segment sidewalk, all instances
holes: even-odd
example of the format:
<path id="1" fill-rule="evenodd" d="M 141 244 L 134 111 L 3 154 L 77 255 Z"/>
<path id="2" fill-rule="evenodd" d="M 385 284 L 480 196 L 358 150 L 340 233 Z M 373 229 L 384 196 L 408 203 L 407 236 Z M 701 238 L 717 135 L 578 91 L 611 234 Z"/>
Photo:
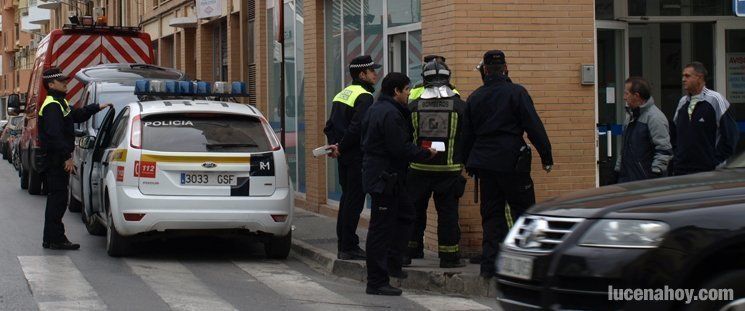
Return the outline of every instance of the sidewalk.
<path id="1" fill-rule="evenodd" d="M 366 280 L 366 269 L 364 261 L 350 261 L 337 259 L 336 240 L 336 219 L 310 212 L 306 210 L 296 208 L 295 213 L 292 251 L 301 259 L 319 268 L 326 273 L 363 282 Z M 479 276 L 479 265 L 469 264 L 465 267 L 454 269 L 445 269 L 439 268 L 439 260 L 436 253 L 429 251 L 425 251 L 425 259 L 415 259 L 410 267 L 405 267 L 404 270 L 408 272 L 409 277 L 403 280 L 391 278 L 392 285 L 408 289 L 432 291 L 447 294 L 452 294 L 470 296 L 495 297 L 496 291 L 494 278 L 488 281 Z M 367 229 L 358 229 L 357 233 L 361 241 L 360 246 L 364 248 L 364 244 L 367 234 Z"/>

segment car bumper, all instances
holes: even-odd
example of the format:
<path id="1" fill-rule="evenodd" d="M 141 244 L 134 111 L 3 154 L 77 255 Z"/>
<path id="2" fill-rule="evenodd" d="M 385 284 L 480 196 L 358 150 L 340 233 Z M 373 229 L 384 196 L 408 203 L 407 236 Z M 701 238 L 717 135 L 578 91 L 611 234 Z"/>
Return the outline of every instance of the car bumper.
<path id="1" fill-rule="evenodd" d="M 609 294 L 610 288 L 619 289 L 655 289 L 673 286 L 679 276 L 676 272 L 682 271 L 686 254 L 675 250 L 665 249 L 615 249 L 582 247 L 576 246 L 558 250 L 551 254 L 539 255 L 502 248 L 502 253 L 534 257 L 533 277 L 530 281 L 501 275 L 497 275 L 498 299 L 504 310 L 548 309 L 557 310 L 668 310 L 677 303 L 673 301 L 624 301 L 614 300 Z"/>
<path id="2" fill-rule="evenodd" d="M 112 202 L 112 211 L 114 223 L 120 235 L 129 236 L 151 232 L 162 232 L 173 230 L 220 230 L 224 229 L 247 230 L 252 233 L 283 236 L 289 233 L 293 217 L 293 206 L 291 189 L 278 187 L 272 196 L 260 197 L 208 197 L 186 196 L 163 196 L 143 195 L 137 187 L 117 187 L 117 203 Z M 145 214 L 139 221 L 129 221 L 124 219 L 124 213 Z M 284 222 L 275 222 L 271 215 L 288 215 Z"/>

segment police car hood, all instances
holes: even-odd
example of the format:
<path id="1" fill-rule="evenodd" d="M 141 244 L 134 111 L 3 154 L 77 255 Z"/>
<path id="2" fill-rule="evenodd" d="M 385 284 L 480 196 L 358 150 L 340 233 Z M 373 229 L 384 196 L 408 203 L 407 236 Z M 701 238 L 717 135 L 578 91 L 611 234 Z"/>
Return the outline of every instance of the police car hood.
<path id="1" fill-rule="evenodd" d="M 745 169 L 724 169 L 696 174 L 640 181 L 607 186 L 569 193 L 540 203 L 529 209 L 528 213 L 549 216 L 588 218 L 599 218 L 609 213 L 634 208 L 636 212 L 644 212 L 645 208 L 638 208 L 664 203 L 667 208 L 675 209 L 686 208 L 694 209 L 701 207 L 683 204 L 690 200 L 722 199 L 730 197 L 736 200 L 745 201 L 742 197 L 745 192 Z M 659 213 L 659 209 L 649 208 L 650 213 Z"/>

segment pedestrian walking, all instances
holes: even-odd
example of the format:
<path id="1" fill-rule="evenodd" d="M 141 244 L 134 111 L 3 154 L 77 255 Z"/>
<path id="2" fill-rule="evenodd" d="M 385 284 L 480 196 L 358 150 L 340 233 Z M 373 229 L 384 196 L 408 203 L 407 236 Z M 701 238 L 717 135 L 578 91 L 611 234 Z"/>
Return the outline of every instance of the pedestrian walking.
<path id="1" fill-rule="evenodd" d="M 338 178 L 342 191 L 337 218 L 336 232 L 337 232 L 338 259 L 351 260 L 362 260 L 366 259 L 366 252 L 359 247 L 359 238 L 356 231 L 365 200 L 365 194 L 362 188 L 362 151 L 360 145 L 360 124 L 366 112 L 373 102 L 374 85 L 379 81 L 376 70 L 382 67 L 375 63 L 369 55 L 363 55 L 353 59 L 349 66 L 349 72 L 352 78 L 352 83 L 336 95 L 333 100 L 331 113 L 324 130 L 328 143 L 334 151 L 329 155 L 338 159 Z"/>
<path id="2" fill-rule="evenodd" d="M 473 92 L 467 100 L 464 129 L 464 148 L 467 171 L 477 177 L 481 190 L 480 197 L 483 233 L 481 267 L 481 276 L 489 278 L 495 275 L 495 261 L 499 248 L 499 243 L 503 240 L 514 220 L 535 203 L 534 188 L 530 173 L 531 163 L 531 149 L 522 138 L 525 132 L 541 156 L 543 170 L 551 172 L 553 164 L 551 145 L 543 125 L 535 109 L 531 98 L 526 89 L 520 85 L 510 82 L 508 78 L 508 68 L 503 51 L 492 50 L 485 53 L 481 64 L 477 67 L 481 74 L 484 84 Z"/>
<path id="3" fill-rule="evenodd" d="M 410 162 L 434 157 L 437 152 L 433 149 L 418 146 L 413 143 L 413 130 L 410 118 L 410 112 L 406 107 L 410 90 L 410 80 L 405 74 L 393 72 L 387 75 L 382 82 L 381 94 L 365 116 L 362 127 L 363 173 L 363 189 L 372 197 L 372 207 L 367 239 L 367 293 L 377 295 L 401 295 L 401 290 L 390 285 L 388 277 L 406 278 L 406 273 L 401 269 L 403 256 L 410 235 L 414 211 L 406 192 L 405 176 Z"/>
<path id="4" fill-rule="evenodd" d="M 423 90 L 418 98 L 409 103 L 409 108 L 412 114 L 412 124 L 414 128 L 414 140 L 417 145 L 428 148 L 440 144 L 443 149 L 433 159 L 413 162 L 407 175 L 407 190 L 415 208 L 416 215 L 413 232 L 408 243 L 408 258 L 423 258 L 423 240 L 427 219 L 427 210 L 430 199 L 433 195 L 438 217 L 438 252 L 441 268 L 452 268 L 466 266 L 461 262 L 459 248 L 460 234 L 458 208 L 458 202 L 465 189 L 466 180 L 461 174 L 463 166 L 462 149 L 463 118 L 466 104 L 450 87 L 451 72 L 445 63 L 436 60 L 432 60 L 423 66 Z"/>
<path id="5" fill-rule="evenodd" d="M 706 87 L 705 80 L 708 72 L 703 64 L 699 62 L 694 62 L 685 66 L 682 75 L 682 83 L 686 93 L 680 100 L 673 119 L 671 134 L 674 151 L 674 175 L 683 175 L 713 170 L 733 155 L 739 138 L 739 131 L 729 102 L 720 94 Z"/>
<path id="6" fill-rule="evenodd" d="M 64 226 L 62 219 L 67 207 L 69 174 L 76 174 L 76 168 L 71 157 L 74 150 L 74 123 L 84 122 L 100 110 L 111 106 L 111 104 L 89 105 L 79 109 L 74 109 L 70 107 L 66 99 L 68 77 L 64 75 L 59 68 L 54 67 L 46 70 L 42 73 L 43 84 L 48 94 L 39 111 L 39 137 L 43 154 L 45 154 L 42 172 L 46 178 L 46 187 L 48 194 L 46 205 L 42 247 L 46 248 L 66 250 L 74 250 L 79 249 L 80 245 L 69 241 L 65 234 Z"/>
<path id="7" fill-rule="evenodd" d="M 618 175 L 618 182 L 627 182 L 664 176 L 668 170 L 668 164 L 672 157 L 672 147 L 670 141 L 668 121 L 664 114 L 655 105 L 654 100 L 651 96 L 650 84 L 645 79 L 638 77 L 631 77 L 625 81 L 624 99 L 626 103 L 626 115 L 623 130 L 622 150 L 616 162 L 615 169 Z"/>

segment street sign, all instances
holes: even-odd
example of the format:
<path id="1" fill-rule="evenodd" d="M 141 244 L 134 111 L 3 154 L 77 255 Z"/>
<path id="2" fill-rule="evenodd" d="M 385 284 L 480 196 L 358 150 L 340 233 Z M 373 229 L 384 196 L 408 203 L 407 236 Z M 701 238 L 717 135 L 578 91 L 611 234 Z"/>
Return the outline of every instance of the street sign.
<path id="1" fill-rule="evenodd" d="M 745 0 L 733 0 L 733 10 L 737 16 L 744 17 L 745 17 Z"/>

